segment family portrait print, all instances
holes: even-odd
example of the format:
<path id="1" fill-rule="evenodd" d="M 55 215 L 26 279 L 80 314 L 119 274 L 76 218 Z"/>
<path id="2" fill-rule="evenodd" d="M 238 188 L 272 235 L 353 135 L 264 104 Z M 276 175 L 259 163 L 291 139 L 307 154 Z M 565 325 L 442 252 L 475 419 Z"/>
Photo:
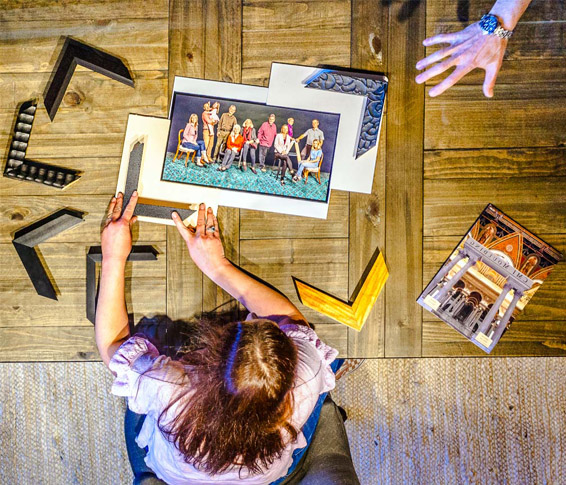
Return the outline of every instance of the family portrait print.
<path id="1" fill-rule="evenodd" d="M 292 109 L 245 101 L 175 93 L 171 111 L 171 125 L 161 180 L 201 186 L 294 198 L 327 203 L 329 198 L 335 147 L 340 115 L 317 111 Z"/>

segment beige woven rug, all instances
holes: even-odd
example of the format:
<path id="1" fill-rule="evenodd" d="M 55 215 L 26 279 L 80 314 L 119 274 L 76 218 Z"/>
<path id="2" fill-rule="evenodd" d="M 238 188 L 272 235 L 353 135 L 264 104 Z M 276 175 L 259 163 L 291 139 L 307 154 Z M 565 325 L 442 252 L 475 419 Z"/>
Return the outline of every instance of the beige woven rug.
<path id="1" fill-rule="evenodd" d="M 559 358 L 480 358 L 474 359 L 404 359 L 367 361 L 358 369 L 340 380 L 332 396 L 348 411 L 347 428 L 355 464 L 362 484 L 553 484 L 566 483 L 566 360 Z M 18 363 L 0 365 L 0 483 L 18 485 L 63 484 L 129 484 L 131 477 L 122 433 L 123 401 L 110 395 L 111 375 L 101 363 Z"/>

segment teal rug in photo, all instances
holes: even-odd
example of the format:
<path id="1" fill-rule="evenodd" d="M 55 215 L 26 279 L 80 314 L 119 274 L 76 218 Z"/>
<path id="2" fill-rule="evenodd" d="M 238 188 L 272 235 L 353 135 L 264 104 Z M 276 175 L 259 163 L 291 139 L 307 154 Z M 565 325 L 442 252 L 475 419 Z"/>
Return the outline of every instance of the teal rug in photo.
<path id="1" fill-rule="evenodd" d="M 217 170 L 220 164 L 215 164 L 204 167 L 199 167 L 195 164 L 189 162 L 185 168 L 185 157 L 181 160 L 177 159 L 173 164 L 174 154 L 168 151 L 164 167 L 163 180 L 219 188 L 281 196 L 286 196 L 317 201 L 326 202 L 330 175 L 322 172 L 320 185 L 315 177 L 310 174 L 307 183 L 303 180 L 293 184 L 289 171 L 285 174 L 285 186 L 282 186 L 272 167 L 268 166 L 266 172 L 261 172 L 256 164 L 257 175 L 252 172 L 249 163 L 247 171 L 240 170 L 236 162 L 227 171 L 221 172 Z"/>

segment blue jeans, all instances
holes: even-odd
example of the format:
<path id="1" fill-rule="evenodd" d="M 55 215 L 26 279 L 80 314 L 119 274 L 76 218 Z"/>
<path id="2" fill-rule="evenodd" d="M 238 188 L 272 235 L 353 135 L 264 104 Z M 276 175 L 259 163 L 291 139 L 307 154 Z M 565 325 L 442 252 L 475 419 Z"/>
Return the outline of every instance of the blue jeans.
<path id="1" fill-rule="evenodd" d="M 188 142 L 184 142 L 182 143 L 182 147 L 195 150 L 196 151 L 196 155 L 199 159 L 201 157 L 201 153 L 202 151 L 206 151 L 206 148 L 203 140 L 197 140 L 197 144 L 195 144 Z"/>
<path id="2" fill-rule="evenodd" d="M 271 484 L 274 485 L 294 483 L 299 476 L 309 475 L 309 467 L 315 468 L 319 465 L 320 471 L 310 477 L 311 483 L 316 484 L 335 483 L 354 484 L 358 483 L 351 460 L 347 438 L 341 418 L 336 415 L 337 407 L 330 399 L 327 392 L 320 395 L 314 409 L 302 429 L 308 446 L 293 451 L 293 461 L 286 475 Z M 165 483 L 156 477 L 152 470 L 147 466 L 144 460 L 147 450 L 140 448 L 135 441 L 145 419 L 145 415 L 141 415 L 131 412 L 128 407 L 125 418 L 125 436 L 128 455 L 134 475 L 134 485 L 142 484 L 149 485 Z M 306 456 L 314 437 L 321 414 L 326 406 L 328 416 L 320 433 L 330 432 L 332 437 L 319 437 L 320 444 L 312 451 L 323 450 L 331 445 L 339 449 L 330 451 L 341 456 L 343 460 L 333 465 L 339 467 L 338 473 L 342 473 L 342 481 L 338 482 L 327 481 L 338 472 L 332 472 L 332 464 L 325 462 L 328 460 L 316 460 L 316 456 L 323 453 L 311 453 Z M 336 359 L 331 365 L 334 372 L 338 371 L 345 359 Z M 353 481 L 345 481 L 347 477 Z"/>
<path id="3" fill-rule="evenodd" d="M 303 162 L 305 163 L 300 163 L 299 166 L 298 171 L 296 175 L 299 179 L 300 178 L 305 168 L 314 168 L 318 167 L 318 162 Z"/>

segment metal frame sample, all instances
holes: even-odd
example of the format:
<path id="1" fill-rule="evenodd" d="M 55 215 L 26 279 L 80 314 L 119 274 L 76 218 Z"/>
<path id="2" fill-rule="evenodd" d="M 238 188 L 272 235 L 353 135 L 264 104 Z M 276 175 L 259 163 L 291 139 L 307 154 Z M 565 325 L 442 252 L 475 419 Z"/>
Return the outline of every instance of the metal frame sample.
<path id="1" fill-rule="evenodd" d="M 96 264 L 102 262 L 102 255 L 101 246 L 91 246 L 86 256 L 86 316 L 91 323 L 95 324 L 96 308 L 96 300 L 98 292 L 97 288 L 96 269 Z M 133 246 L 131 251 L 126 261 L 143 261 L 156 260 L 158 253 L 157 249 L 150 245 L 143 245 L 139 246 Z"/>
<path id="2" fill-rule="evenodd" d="M 31 100 L 25 102 L 20 106 L 16 120 L 9 152 L 3 175 L 8 178 L 32 182 L 39 183 L 61 189 L 66 187 L 80 178 L 80 172 L 72 169 L 64 168 L 41 162 L 25 159 L 30 136 L 37 107 L 37 101 Z"/>
<path id="3" fill-rule="evenodd" d="M 66 208 L 58 211 L 28 226 L 17 231 L 12 242 L 38 294 L 47 298 L 57 300 L 56 291 L 51 281 L 35 247 L 42 242 L 84 221 L 83 217 L 84 213 Z"/>
<path id="4" fill-rule="evenodd" d="M 134 88 L 134 82 L 128 69 L 121 59 L 117 57 L 85 44 L 69 37 L 67 37 L 55 66 L 52 77 L 47 85 L 44 97 L 44 104 L 51 120 L 53 120 L 77 65 L 80 65 Z"/>
<path id="5" fill-rule="evenodd" d="M 144 147 L 144 143 L 137 142 L 133 147 L 130 153 L 126 182 L 124 190 L 124 206 L 126 206 L 134 190 L 137 190 L 143 156 Z M 134 215 L 153 218 L 171 220 L 171 213 L 174 211 L 178 212 L 183 221 L 197 211 L 190 209 L 182 209 L 174 207 L 146 204 L 142 202 L 138 202 L 134 211 Z M 143 194 L 140 199 L 143 201 Z"/>

